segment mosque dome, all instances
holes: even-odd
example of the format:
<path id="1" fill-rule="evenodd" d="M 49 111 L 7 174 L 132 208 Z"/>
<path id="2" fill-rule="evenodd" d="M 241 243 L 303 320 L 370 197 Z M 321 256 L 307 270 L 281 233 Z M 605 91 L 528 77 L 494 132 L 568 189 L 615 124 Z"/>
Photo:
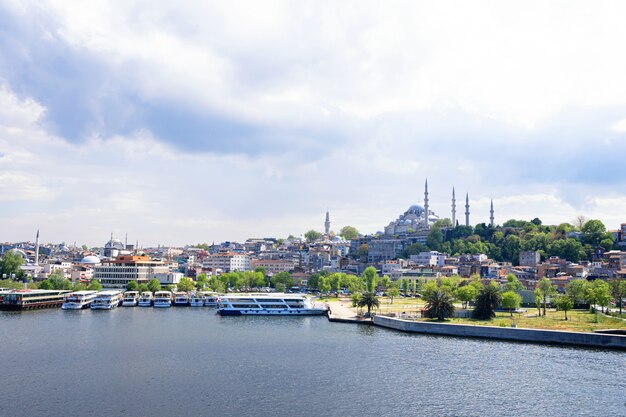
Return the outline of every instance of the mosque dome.
<path id="1" fill-rule="evenodd" d="M 413 205 L 411 205 L 407 211 L 407 213 L 423 213 L 424 209 L 422 206 L 415 204 Z"/>
<path id="2" fill-rule="evenodd" d="M 83 258 L 82 259 L 80 262 L 80 263 L 85 264 L 99 264 L 101 263 L 100 259 L 96 256 L 91 255 Z"/>

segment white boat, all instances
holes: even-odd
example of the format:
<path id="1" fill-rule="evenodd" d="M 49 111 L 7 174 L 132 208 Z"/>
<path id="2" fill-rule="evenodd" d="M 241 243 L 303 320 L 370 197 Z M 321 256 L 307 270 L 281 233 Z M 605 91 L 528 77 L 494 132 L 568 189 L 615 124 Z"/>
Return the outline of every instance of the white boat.
<path id="1" fill-rule="evenodd" d="M 138 302 L 138 306 L 143 307 L 151 307 L 154 299 L 152 292 L 148 291 L 144 292 L 142 292 L 139 298 Z"/>
<path id="2" fill-rule="evenodd" d="M 62 305 L 62 310 L 77 310 L 89 308 L 91 304 L 97 295 L 96 291 L 85 290 L 83 291 L 79 291 L 73 292 L 67 295 Z"/>
<path id="3" fill-rule="evenodd" d="M 190 306 L 195 307 L 200 307 L 204 306 L 204 300 L 205 302 L 204 296 L 202 293 L 198 292 L 194 293 L 190 296 Z"/>
<path id="4" fill-rule="evenodd" d="M 220 296 L 218 304 L 218 312 L 222 315 L 281 315 L 285 316 L 316 315 L 322 315 L 327 313 L 327 309 L 325 305 L 321 304 L 315 304 L 303 294 L 261 293 L 257 294 L 240 294 L 230 295 L 228 294 Z"/>
<path id="5" fill-rule="evenodd" d="M 188 293 L 184 292 L 175 292 L 173 293 L 174 297 L 173 305 L 178 306 L 189 306 L 190 304 L 190 298 Z"/>
<path id="6" fill-rule="evenodd" d="M 203 293 L 204 297 L 204 305 L 206 306 L 213 307 L 217 307 L 219 301 L 219 297 L 217 293 L 213 292 L 205 292 Z"/>
<path id="7" fill-rule="evenodd" d="M 137 291 L 126 291 L 123 297 L 122 306 L 127 307 L 133 307 L 138 305 L 139 297 L 139 292 Z"/>
<path id="8" fill-rule="evenodd" d="M 172 293 L 168 291 L 155 291 L 153 305 L 156 308 L 164 308 L 171 307 L 172 303 Z"/>
<path id="9" fill-rule="evenodd" d="M 104 291 L 98 292 L 96 297 L 90 306 L 92 310 L 101 309 L 109 310 L 113 309 L 117 307 L 121 304 L 123 297 L 122 292 L 118 290 L 106 290 Z"/>

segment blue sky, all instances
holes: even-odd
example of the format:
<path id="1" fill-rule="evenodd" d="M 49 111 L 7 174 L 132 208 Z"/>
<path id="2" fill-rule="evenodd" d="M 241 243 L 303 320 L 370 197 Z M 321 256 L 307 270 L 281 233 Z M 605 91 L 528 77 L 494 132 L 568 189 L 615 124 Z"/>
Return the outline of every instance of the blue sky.
<path id="1" fill-rule="evenodd" d="M 329 206 L 335 231 L 349 224 L 368 234 L 381 229 L 410 205 L 423 200 L 423 179 L 429 178 L 432 209 L 443 218 L 449 216 L 451 188 L 471 197 L 472 223 L 487 221 L 489 201 L 493 197 L 498 223 L 511 218 L 541 218 L 548 223 L 570 222 L 579 215 L 603 220 L 610 229 L 626 221 L 626 77 L 626 58 L 621 51 L 626 41 L 624 2 L 408 2 L 263 2 L 153 2 L 5 2 L 0 4 L 0 241 L 27 240 L 40 228 L 43 240 L 103 244 L 111 232 L 148 245 L 243 240 L 248 237 L 299 235 L 312 228 L 322 229 L 325 209 Z"/>

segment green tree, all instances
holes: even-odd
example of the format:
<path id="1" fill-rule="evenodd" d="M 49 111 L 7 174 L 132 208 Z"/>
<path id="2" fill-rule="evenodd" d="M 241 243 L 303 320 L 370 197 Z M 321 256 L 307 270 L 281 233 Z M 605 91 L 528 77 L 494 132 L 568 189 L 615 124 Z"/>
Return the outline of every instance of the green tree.
<path id="1" fill-rule="evenodd" d="M 626 298 L 626 280 L 622 279 L 615 279 L 610 282 L 611 288 L 611 293 L 619 307 L 619 314 L 622 315 L 622 307 L 623 299 Z"/>
<path id="2" fill-rule="evenodd" d="M 575 279 L 567 283 L 565 290 L 566 294 L 572 299 L 574 306 L 579 304 L 585 300 L 585 294 L 587 281 L 583 279 Z"/>
<path id="3" fill-rule="evenodd" d="M 322 235 L 321 233 L 314 230 L 308 230 L 304 235 L 304 236 L 307 241 L 307 242 L 311 243 L 319 239 Z"/>
<path id="4" fill-rule="evenodd" d="M 410 282 L 408 278 L 404 278 L 402 281 L 403 292 L 405 296 L 408 296 L 409 294 L 410 286 Z"/>
<path id="5" fill-rule="evenodd" d="M 504 291 L 521 291 L 525 289 L 524 287 L 518 279 L 514 274 L 507 274 L 506 279 L 507 281 L 504 285 Z"/>
<path id="6" fill-rule="evenodd" d="M 493 283 L 487 285 L 480 289 L 475 304 L 475 308 L 473 313 L 474 317 L 480 320 L 489 320 L 495 317 L 495 311 L 501 302 L 502 296 L 497 284 Z"/>
<path id="7" fill-rule="evenodd" d="M 566 295 L 560 295 L 556 297 L 556 306 L 558 310 L 560 310 L 564 311 L 565 315 L 565 320 L 568 320 L 567 313 L 567 311 L 571 310 L 573 307 L 573 303 L 572 298 Z"/>
<path id="8" fill-rule="evenodd" d="M 145 292 L 149 291 L 148 285 L 145 283 L 143 283 L 139 285 L 138 290 L 140 292 Z"/>
<path id="9" fill-rule="evenodd" d="M 429 318 L 436 318 L 440 321 L 442 321 L 449 317 L 453 316 L 455 310 L 452 298 L 449 292 L 440 288 L 435 291 L 429 291 L 424 297 L 426 304 L 425 315 Z"/>
<path id="10" fill-rule="evenodd" d="M 126 290 L 129 291 L 138 291 L 139 287 L 139 285 L 137 281 L 129 281 L 126 287 Z"/>
<path id="11" fill-rule="evenodd" d="M 385 275 L 384 275 L 382 279 L 380 284 L 384 291 L 386 291 L 392 284 L 390 279 L 389 276 Z"/>
<path id="12" fill-rule="evenodd" d="M 548 299 L 552 296 L 556 294 L 556 288 L 551 282 L 548 278 L 544 277 L 539 280 L 536 286 L 536 289 L 539 290 L 541 296 L 543 309 L 543 316 L 546 317 L 546 310 Z"/>
<path id="13" fill-rule="evenodd" d="M 541 304 L 542 296 L 541 291 L 537 288 L 536 287 L 534 291 L 535 299 L 535 304 L 538 311 L 538 315 L 540 318 L 541 314 Z"/>
<path id="14" fill-rule="evenodd" d="M 369 292 L 375 292 L 377 287 L 379 278 L 376 269 L 372 266 L 368 266 L 364 271 L 362 277 L 366 285 Z"/>
<path id="15" fill-rule="evenodd" d="M 278 284 L 282 284 L 281 288 L 282 287 L 285 289 L 292 287 L 294 285 L 294 281 L 290 274 L 287 272 L 280 272 L 273 275 L 270 280 L 271 286 L 278 289 L 276 286 Z"/>
<path id="16" fill-rule="evenodd" d="M 520 295 L 513 291 L 507 291 L 502 294 L 502 301 L 501 301 L 503 308 L 509 309 L 510 315 L 512 318 L 512 311 L 520 306 L 522 299 Z"/>
<path id="17" fill-rule="evenodd" d="M 352 307 L 358 307 L 359 305 L 359 301 L 361 300 L 362 294 L 358 292 L 356 292 L 351 295 L 351 299 Z"/>
<path id="18" fill-rule="evenodd" d="M 77 281 L 72 284 L 72 291 L 82 291 L 87 289 L 87 285 L 81 282 Z"/>
<path id="19" fill-rule="evenodd" d="M 188 292 L 193 290 L 196 286 L 194 282 L 191 278 L 187 277 L 183 277 L 177 285 L 177 287 L 179 291 Z"/>
<path id="20" fill-rule="evenodd" d="M 603 238 L 606 231 L 605 225 L 599 220 L 589 220 L 585 222 L 581 229 L 583 241 L 593 246 L 597 246 Z"/>
<path id="21" fill-rule="evenodd" d="M 17 277 L 20 271 L 20 267 L 24 261 L 22 257 L 17 253 L 13 251 L 8 251 L 4 253 L 4 257 L 0 262 L 0 278 L 12 278 L 13 274 Z"/>
<path id="22" fill-rule="evenodd" d="M 590 302 L 593 302 L 594 305 L 598 304 L 602 307 L 604 312 L 605 307 L 609 304 L 611 297 L 611 291 L 610 286 L 605 280 L 597 279 L 590 283 L 588 291 L 586 293 Z"/>
<path id="23" fill-rule="evenodd" d="M 350 240 L 357 239 L 359 235 L 359 233 L 357 229 L 351 226 L 344 226 L 340 231 L 339 235 L 346 240 Z"/>
<path id="24" fill-rule="evenodd" d="M 148 284 L 149 291 L 153 292 L 153 293 L 161 290 L 161 286 L 159 280 L 155 278 L 154 278 L 150 280 Z"/>
<path id="25" fill-rule="evenodd" d="M 50 290 L 54 289 L 52 284 L 49 280 L 45 279 L 39 283 L 39 289 L 46 290 Z"/>
<path id="26" fill-rule="evenodd" d="M 367 259 L 368 255 L 368 244 L 361 244 L 357 250 L 357 254 L 358 258 L 363 259 Z"/>
<path id="27" fill-rule="evenodd" d="M 65 278 L 64 274 L 60 271 L 55 271 L 49 275 L 48 280 L 52 286 L 52 289 L 59 290 L 70 290 L 72 286 L 71 282 Z"/>
<path id="28" fill-rule="evenodd" d="M 102 286 L 100 282 L 98 280 L 94 279 L 93 278 L 90 282 L 90 283 L 87 288 L 89 290 L 96 291 L 100 291 L 102 290 Z"/>
<path id="29" fill-rule="evenodd" d="M 475 300 L 478 294 L 478 289 L 474 285 L 467 285 L 461 286 L 456 289 L 455 294 L 456 296 L 462 303 L 463 308 L 467 308 L 468 303 Z"/>
<path id="30" fill-rule="evenodd" d="M 429 233 L 427 237 L 427 245 L 431 250 L 435 250 L 437 251 L 441 249 L 441 245 L 443 244 L 443 234 L 441 230 L 441 229 L 433 227 Z"/>
<path id="31" fill-rule="evenodd" d="M 391 304 L 393 304 L 394 297 L 395 297 L 399 296 L 400 292 L 399 288 L 397 286 L 393 285 L 387 290 L 387 294 L 390 298 Z"/>
<path id="32" fill-rule="evenodd" d="M 361 298 L 358 303 L 358 307 L 367 307 L 367 317 L 371 316 L 371 310 L 374 308 L 378 308 L 380 304 L 379 300 L 376 296 L 374 292 L 368 291 L 363 293 Z"/>
<path id="33" fill-rule="evenodd" d="M 320 276 L 318 280 L 318 285 L 317 287 L 319 291 L 323 294 L 325 294 L 327 299 L 328 299 L 328 293 L 331 289 L 331 285 L 328 278 L 324 276 Z"/>

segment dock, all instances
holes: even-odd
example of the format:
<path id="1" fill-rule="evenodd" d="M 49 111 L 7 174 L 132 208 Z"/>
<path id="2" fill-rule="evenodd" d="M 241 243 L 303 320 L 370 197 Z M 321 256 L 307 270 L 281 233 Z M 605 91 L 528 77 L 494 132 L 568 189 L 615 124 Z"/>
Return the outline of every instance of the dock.
<path id="1" fill-rule="evenodd" d="M 328 310 L 327 316 L 330 322 L 348 323 L 359 324 L 363 324 L 372 325 L 372 318 L 359 318 L 357 315 L 349 306 L 350 301 L 342 301 L 340 302 L 336 302 L 326 303 Z"/>

